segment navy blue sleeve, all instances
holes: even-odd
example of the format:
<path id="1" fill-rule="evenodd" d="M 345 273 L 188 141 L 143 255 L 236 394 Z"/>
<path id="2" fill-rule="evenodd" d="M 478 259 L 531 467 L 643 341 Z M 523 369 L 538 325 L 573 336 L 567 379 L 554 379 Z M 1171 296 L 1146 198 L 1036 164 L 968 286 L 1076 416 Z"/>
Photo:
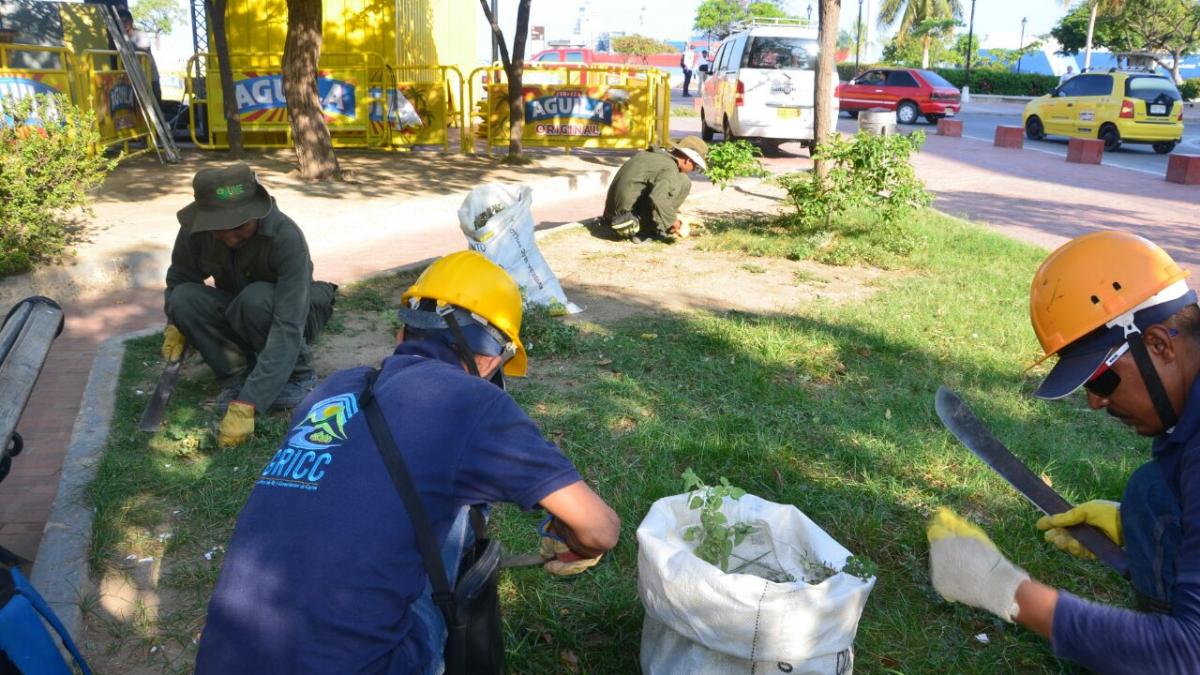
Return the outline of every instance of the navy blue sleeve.
<path id="1" fill-rule="evenodd" d="M 1193 467 L 1186 461 L 1180 468 L 1181 478 L 1183 541 L 1177 560 L 1177 580 L 1171 614 L 1149 614 L 1088 602 L 1061 590 L 1053 618 L 1052 641 L 1055 655 L 1078 663 L 1097 673 L 1200 673 L 1200 527 L 1200 467 Z"/>
<path id="2" fill-rule="evenodd" d="M 555 445 L 544 438 L 538 428 L 509 395 L 497 390 L 495 398 L 482 414 L 480 422 L 470 436 L 455 478 L 457 495 L 463 496 L 471 503 L 509 502 L 517 504 L 522 510 L 532 510 L 545 496 L 582 479 L 571 462 Z"/>

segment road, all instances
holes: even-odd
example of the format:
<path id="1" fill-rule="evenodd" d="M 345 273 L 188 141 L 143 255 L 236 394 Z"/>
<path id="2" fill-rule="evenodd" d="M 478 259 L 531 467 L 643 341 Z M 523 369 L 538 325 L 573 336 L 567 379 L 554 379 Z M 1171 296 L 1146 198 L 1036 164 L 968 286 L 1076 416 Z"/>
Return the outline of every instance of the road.
<path id="1" fill-rule="evenodd" d="M 1165 175 L 1167 160 L 1165 155 L 1157 155 L 1148 144 L 1127 144 L 1114 153 L 1104 153 L 1103 164 L 1163 176 Z M 994 131 L 997 126 L 1023 126 L 1020 113 L 1007 114 L 966 112 L 959 117 L 964 123 L 964 136 L 990 141 L 994 138 Z M 1067 138 L 1050 138 L 1043 141 L 1025 141 L 1025 148 L 1065 157 L 1067 153 Z M 1200 154 L 1200 123 L 1185 124 L 1184 142 L 1177 147 L 1175 152 L 1194 154 Z M 920 124 L 912 126 L 901 126 L 902 129 L 924 129 L 929 135 L 935 132 L 933 125 Z M 843 127 L 847 119 L 844 114 L 838 127 Z"/>

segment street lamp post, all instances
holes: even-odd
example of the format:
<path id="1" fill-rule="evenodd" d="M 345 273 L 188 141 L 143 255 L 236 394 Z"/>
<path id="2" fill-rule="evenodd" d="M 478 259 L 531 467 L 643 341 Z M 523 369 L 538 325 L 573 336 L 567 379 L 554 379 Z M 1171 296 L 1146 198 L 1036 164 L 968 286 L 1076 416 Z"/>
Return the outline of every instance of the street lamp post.
<path id="1" fill-rule="evenodd" d="M 810 1 L 807 6 L 806 12 L 807 16 L 807 21 L 808 25 L 811 25 L 811 18 L 813 10 L 813 6 Z"/>
<path id="2" fill-rule="evenodd" d="M 1020 42 L 1018 50 L 1018 56 L 1017 73 L 1021 73 L 1021 65 L 1023 54 L 1024 43 L 1023 38 L 1027 22 L 1027 18 L 1023 17 L 1021 21 L 1021 25 Z"/>
<path id="3" fill-rule="evenodd" d="M 969 102 L 970 90 L 971 59 L 974 51 L 973 36 L 973 25 L 976 0 L 972 0 L 971 7 L 967 48 L 964 83 L 962 97 L 964 102 Z"/>
<path id="4" fill-rule="evenodd" d="M 859 70 L 859 64 L 860 50 L 862 35 L 862 14 L 863 0 L 859 0 L 858 5 L 858 16 L 856 26 L 855 55 L 855 64 L 854 73 L 856 77 Z"/>

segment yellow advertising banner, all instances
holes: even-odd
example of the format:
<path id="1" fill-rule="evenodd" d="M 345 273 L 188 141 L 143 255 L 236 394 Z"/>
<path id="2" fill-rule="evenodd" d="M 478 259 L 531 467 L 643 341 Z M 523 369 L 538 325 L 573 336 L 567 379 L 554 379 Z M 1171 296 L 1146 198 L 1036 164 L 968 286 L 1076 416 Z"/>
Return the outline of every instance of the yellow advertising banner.
<path id="1" fill-rule="evenodd" d="M 253 71 L 243 70 L 234 72 L 234 92 L 242 124 L 258 128 L 277 127 L 282 130 L 288 128 L 287 107 L 284 95 L 282 74 L 278 71 Z M 317 79 L 318 97 L 328 125 L 333 129 L 339 127 L 364 127 L 365 110 L 359 109 L 366 104 L 365 92 L 360 90 L 357 79 L 328 71 L 321 71 Z M 219 86 L 210 89 L 211 109 L 220 110 L 222 105 Z M 221 115 L 213 115 L 211 119 L 215 130 L 224 131 L 226 126 Z M 209 74 L 209 83 L 219 83 L 219 73 L 212 70 Z"/>
<path id="2" fill-rule="evenodd" d="M 124 71 L 102 71 L 93 73 L 91 85 L 91 97 L 102 144 L 106 145 L 114 141 L 136 137 L 147 134 L 148 129 L 137 102 L 131 82 Z"/>
<path id="3" fill-rule="evenodd" d="M 70 77 L 66 71 L 57 71 L 10 69 L 0 68 L 0 100 L 15 100 L 36 95 L 49 95 L 60 94 L 70 98 L 71 94 L 70 85 Z"/>
<path id="4" fill-rule="evenodd" d="M 627 79 L 618 85 L 602 84 L 531 84 L 522 87 L 524 119 L 523 143 L 532 146 L 600 147 L 607 148 L 645 148 L 653 137 L 655 114 L 648 80 Z M 489 86 L 489 134 L 493 144 L 507 143 L 509 122 L 507 84 Z"/>
<path id="5" fill-rule="evenodd" d="M 374 87 L 370 92 L 372 99 L 369 115 L 373 135 L 386 136 L 390 127 L 392 145 L 398 147 L 417 145 L 442 145 L 447 141 L 448 104 L 445 81 L 399 83 L 396 88 L 387 90 L 387 118 L 385 122 L 383 94 L 382 88 Z"/>

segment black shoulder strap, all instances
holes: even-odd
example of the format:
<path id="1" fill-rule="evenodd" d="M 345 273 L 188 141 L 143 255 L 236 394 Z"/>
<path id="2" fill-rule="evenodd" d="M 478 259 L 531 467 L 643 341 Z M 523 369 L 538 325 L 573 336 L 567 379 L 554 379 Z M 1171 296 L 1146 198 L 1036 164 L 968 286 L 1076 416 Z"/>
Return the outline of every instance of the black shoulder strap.
<path id="1" fill-rule="evenodd" d="M 452 632 L 459 622 L 455 600 L 436 541 L 431 528 L 427 512 L 418 494 L 409 471 L 389 429 L 386 420 L 373 395 L 373 385 L 380 371 L 375 370 L 368 377 L 368 381 L 360 402 L 379 453 L 410 517 L 423 563 L 432 585 L 432 599 L 441 610 L 445 618 L 448 630 Z"/>

